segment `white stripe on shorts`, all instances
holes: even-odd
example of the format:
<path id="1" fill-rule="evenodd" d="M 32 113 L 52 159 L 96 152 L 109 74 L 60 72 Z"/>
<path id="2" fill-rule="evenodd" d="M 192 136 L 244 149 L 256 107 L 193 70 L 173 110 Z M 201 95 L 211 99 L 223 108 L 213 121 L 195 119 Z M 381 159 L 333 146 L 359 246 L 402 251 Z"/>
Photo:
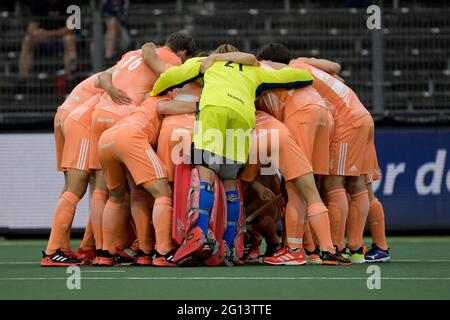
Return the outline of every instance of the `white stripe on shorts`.
<path id="1" fill-rule="evenodd" d="M 79 155 L 79 157 L 77 165 L 77 169 L 82 170 L 83 170 L 85 161 L 86 160 L 89 143 L 89 139 L 87 138 L 83 138 L 81 144 Z"/>
<path id="2" fill-rule="evenodd" d="M 157 178 L 159 179 L 164 178 L 164 173 L 157 158 L 156 158 L 153 150 L 151 149 L 146 149 L 147 154 L 149 157 L 155 170 L 157 174 Z"/>
<path id="3" fill-rule="evenodd" d="M 344 142 L 341 142 L 340 145 L 339 158 L 338 165 L 338 169 L 337 174 L 344 177 L 345 173 L 346 159 L 348 143 Z"/>

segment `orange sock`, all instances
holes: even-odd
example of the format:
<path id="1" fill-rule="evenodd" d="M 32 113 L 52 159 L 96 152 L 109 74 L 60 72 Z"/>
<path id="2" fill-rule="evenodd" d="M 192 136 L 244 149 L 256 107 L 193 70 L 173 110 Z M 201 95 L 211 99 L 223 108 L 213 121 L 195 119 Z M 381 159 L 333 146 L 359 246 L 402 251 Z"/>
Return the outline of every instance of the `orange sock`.
<path id="1" fill-rule="evenodd" d="M 130 195 L 127 193 L 126 199 L 124 201 L 121 206 L 121 217 L 119 221 L 119 227 L 117 232 L 116 249 L 118 250 L 122 250 L 126 248 L 128 244 L 128 240 L 131 227 L 130 222 L 131 224 L 131 218 L 130 199 Z"/>
<path id="2" fill-rule="evenodd" d="M 368 222 L 373 242 L 375 244 L 380 248 L 387 251 L 388 247 L 385 231 L 385 221 L 384 210 L 382 205 L 376 197 L 375 199 L 370 202 L 368 217 Z"/>
<path id="3" fill-rule="evenodd" d="M 48 244 L 46 250 L 46 254 L 51 254 L 55 253 L 59 249 L 68 250 L 68 243 L 70 242 L 70 233 L 73 220 L 75 214 L 76 206 L 80 200 L 77 196 L 70 192 L 66 191 L 62 195 L 59 200 L 56 207 L 51 231 Z M 65 249 L 64 246 L 67 246 Z"/>
<path id="4" fill-rule="evenodd" d="M 90 204 L 90 220 L 92 227 L 94 237 L 96 249 L 102 249 L 103 244 L 102 235 L 102 221 L 103 213 L 106 202 L 108 198 L 108 193 L 102 190 L 94 190 L 91 197 Z"/>
<path id="5" fill-rule="evenodd" d="M 351 202 L 349 210 L 348 233 L 348 244 L 351 249 L 355 250 L 360 248 L 363 244 L 363 237 L 364 229 L 368 214 L 369 210 L 369 204 L 368 191 L 366 190 L 351 196 Z"/>
<path id="6" fill-rule="evenodd" d="M 127 241 L 127 247 L 131 247 L 133 244 L 136 239 L 137 241 L 137 236 L 135 224 L 133 218 L 131 218 L 129 224 L 128 236 Z M 131 202 L 130 205 L 131 207 Z M 131 208 L 130 210 L 132 211 Z"/>
<path id="7" fill-rule="evenodd" d="M 108 200 L 106 203 L 103 214 L 102 225 L 103 250 L 106 250 L 113 254 L 117 253 L 117 248 L 120 247 L 123 236 L 123 226 L 127 226 L 129 220 L 129 216 L 126 207 L 123 203 L 115 203 Z"/>
<path id="8" fill-rule="evenodd" d="M 143 190 L 133 190 L 131 193 L 131 212 L 133 219 L 135 223 L 136 230 L 136 234 L 139 241 L 139 245 L 140 249 L 146 253 L 150 253 L 153 248 L 153 241 L 151 233 L 152 225 L 151 217 L 152 215 L 153 199 L 147 191 Z"/>
<path id="9" fill-rule="evenodd" d="M 349 208 L 345 189 L 342 188 L 331 191 L 327 193 L 328 201 L 328 212 L 330 221 L 331 233 L 333 244 L 338 246 L 339 250 L 343 250 L 345 247 L 345 236 L 346 222 Z"/>
<path id="10" fill-rule="evenodd" d="M 84 231 L 84 236 L 80 245 L 80 248 L 85 251 L 95 249 L 95 242 L 93 233 L 92 226 L 89 220 L 86 226 L 85 233 Z"/>
<path id="11" fill-rule="evenodd" d="M 286 238 L 288 246 L 293 249 L 303 247 L 303 239 L 305 223 L 306 213 L 306 203 L 302 197 L 300 196 L 292 183 L 287 183 L 286 186 L 289 200 L 286 207 L 285 221 L 286 229 Z"/>
<path id="12" fill-rule="evenodd" d="M 311 230 L 310 231 L 309 223 L 306 223 L 305 225 L 303 239 L 303 244 L 304 248 L 310 252 L 311 252 L 315 251 L 316 247 Z"/>
<path id="13" fill-rule="evenodd" d="M 331 253 L 335 253 L 335 249 L 332 242 L 330 228 L 330 221 L 328 215 L 328 210 L 322 202 L 321 202 L 311 204 L 308 208 L 308 218 L 311 227 L 317 236 L 319 244 L 321 251 L 327 251 Z"/>
<path id="14" fill-rule="evenodd" d="M 173 208 L 172 207 L 172 199 L 169 197 L 160 197 L 155 199 L 153 210 L 153 220 L 156 236 L 156 247 L 157 251 L 161 254 L 165 254 L 169 252 L 172 248 L 172 239 L 171 235 L 172 215 Z"/>

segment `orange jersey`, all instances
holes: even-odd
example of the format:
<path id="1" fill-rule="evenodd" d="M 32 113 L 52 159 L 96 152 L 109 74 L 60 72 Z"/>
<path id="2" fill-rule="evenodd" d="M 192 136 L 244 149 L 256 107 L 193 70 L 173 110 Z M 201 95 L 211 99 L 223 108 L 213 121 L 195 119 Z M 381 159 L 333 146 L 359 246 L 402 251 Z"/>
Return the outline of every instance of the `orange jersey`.
<path id="1" fill-rule="evenodd" d="M 141 129 L 142 131 L 147 137 L 150 145 L 156 146 L 157 140 L 161 126 L 162 117 L 159 114 L 157 110 L 157 103 L 162 100 L 168 99 L 168 97 L 150 97 L 145 100 L 139 107 L 128 116 L 117 123 L 114 128 L 126 127 L 130 126 L 136 128 Z"/>
<path id="2" fill-rule="evenodd" d="M 290 66 L 295 68 L 308 70 L 313 75 L 314 79 L 312 86 L 318 92 L 328 105 L 333 115 L 336 122 L 350 122 L 360 117 L 369 113 L 360 101 L 352 89 L 336 78 L 326 72 L 305 63 L 300 58 L 291 61 Z"/>
<path id="3" fill-rule="evenodd" d="M 297 111 L 309 105 L 316 105 L 324 108 L 328 108 L 328 106 L 317 91 L 311 86 L 304 87 L 306 88 L 288 90 L 282 89 L 276 89 L 263 94 L 257 104 L 257 108 L 270 114 L 278 120 L 282 122 L 289 118 Z M 261 67 L 272 69 L 268 64 L 261 63 Z"/>
<path id="4" fill-rule="evenodd" d="M 174 89 L 171 94 L 170 94 L 173 100 L 192 102 L 198 102 L 200 98 L 201 90 L 200 86 L 195 83 L 189 83 L 182 87 L 183 88 Z M 192 132 L 194 127 L 195 117 L 194 112 L 189 114 L 185 114 L 171 115 L 165 116 L 162 123 L 162 127 L 170 127 L 183 128 L 188 130 Z"/>
<path id="5" fill-rule="evenodd" d="M 297 111 L 309 105 L 314 105 L 328 109 L 327 105 L 318 92 L 313 87 L 309 86 L 304 88 L 291 90 L 278 89 L 265 93 L 261 96 L 261 100 L 258 104 L 259 108 L 275 117 L 278 120 L 282 122 L 289 118 Z"/>
<path id="6" fill-rule="evenodd" d="M 103 92 L 104 90 L 95 86 L 96 81 L 98 77 L 98 73 L 97 73 L 84 80 L 75 87 L 67 97 L 63 103 L 58 109 L 66 110 L 70 112 L 87 101 L 93 96 Z"/>
<path id="7" fill-rule="evenodd" d="M 100 98 L 100 94 L 98 94 L 93 96 L 84 103 L 75 109 L 71 112 L 70 113 L 67 118 L 80 122 L 80 123 L 89 128 L 90 128 L 91 124 L 91 119 L 94 106 L 98 103 Z"/>
<path id="8" fill-rule="evenodd" d="M 132 101 L 129 105 L 118 105 L 112 101 L 109 95 L 105 92 L 102 96 L 98 104 L 94 109 L 102 109 L 123 116 L 127 115 L 132 111 L 143 101 L 145 97 L 152 89 L 158 77 L 156 73 L 144 63 L 140 50 L 130 51 L 123 55 L 120 61 L 116 64 L 112 78 L 112 82 L 114 86 L 126 92 Z M 178 56 L 165 46 L 156 50 L 160 59 L 166 62 L 167 66 L 180 65 L 181 61 Z"/>

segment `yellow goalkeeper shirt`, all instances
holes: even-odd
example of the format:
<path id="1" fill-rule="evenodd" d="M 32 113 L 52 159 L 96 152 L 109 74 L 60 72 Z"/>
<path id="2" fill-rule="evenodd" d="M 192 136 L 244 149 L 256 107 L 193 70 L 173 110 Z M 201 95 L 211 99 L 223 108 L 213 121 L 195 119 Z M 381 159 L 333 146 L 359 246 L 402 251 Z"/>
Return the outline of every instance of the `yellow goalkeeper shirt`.
<path id="1" fill-rule="evenodd" d="M 246 120 L 251 128 L 255 128 L 255 109 L 254 100 L 264 91 L 279 88 L 290 89 L 299 88 L 312 84 L 313 78 L 306 70 L 296 69 L 288 67 L 278 70 L 271 70 L 265 69 L 259 66 L 238 64 L 230 61 L 216 61 L 206 70 L 205 74 L 200 73 L 201 58 L 193 58 L 186 61 L 183 65 L 170 68 L 160 75 L 151 92 L 151 96 L 163 95 L 172 90 L 183 86 L 187 83 L 203 77 L 203 87 L 199 105 L 200 110 L 206 105 L 227 107 L 233 110 Z"/>

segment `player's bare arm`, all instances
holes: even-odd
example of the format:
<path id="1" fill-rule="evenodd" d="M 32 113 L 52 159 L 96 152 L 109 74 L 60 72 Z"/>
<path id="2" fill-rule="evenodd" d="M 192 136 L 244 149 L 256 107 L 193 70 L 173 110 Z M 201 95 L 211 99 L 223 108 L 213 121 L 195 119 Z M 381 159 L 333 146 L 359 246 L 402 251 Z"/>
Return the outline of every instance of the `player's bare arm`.
<path id="1" fill-rule="evenodd" d="M 283 63 L 276 62 L 272 61 L 264 60 L 262 62 L 272 68 L 276 70 L 278 70 L 282 69 L 286 67 L 288 67 L 289 66 Z"/>
<path id="2" fill-rule="evenodd" d="M 161 100 L 157 105 L 157 110 L 159 114 L 164 115 L 172 115 L 190 113 L 194 113 L 196 110 L 196 103 L 194 102 L 183 101 L 171 100 Z"/>
<path id="3" fill-rule="evenodd" d="M 203 74 L 215 61 L 231 61 L 235 63 L 247 65 L 257 65 L 258 63 L 256 57 L 252 54 L 247 53 L 243 52 L 227 52 L 229 53 L 212 54 L 203 60 L 200 69 Z"/>
<path id="4" fill-rule="evenodd" d="M 115 103 L 125 105 L 131 103 L 131 100 L 125 91 L 115 87 L 112 82 L 112 76 L 114 71 L 114 67 L 111 68 L 99 74 L 98 78 L 99 84 L 100 87 L 104 89 Z"/>
<path id="5" fill-rule="evenodd" d="M 148 42 L 142 46 L 142 52 L 141 54 L 143 59 L 147 66 L 153 70 L 158 76 L 162 73 L 167 69 L 167 64 L 159 58 L 157 53 L 156 50 L 157 46 L 153 43 L 152 42 Z"/>
<path id="6" fill-rule="evenodd" d="M 341 65 L 338 63 L 328 60 L 324 59 L 310 58 L 300 58 L 302 62 L 306 63 L 330 74 L 331 75 L 337 75 L 341 70 Z"/>

